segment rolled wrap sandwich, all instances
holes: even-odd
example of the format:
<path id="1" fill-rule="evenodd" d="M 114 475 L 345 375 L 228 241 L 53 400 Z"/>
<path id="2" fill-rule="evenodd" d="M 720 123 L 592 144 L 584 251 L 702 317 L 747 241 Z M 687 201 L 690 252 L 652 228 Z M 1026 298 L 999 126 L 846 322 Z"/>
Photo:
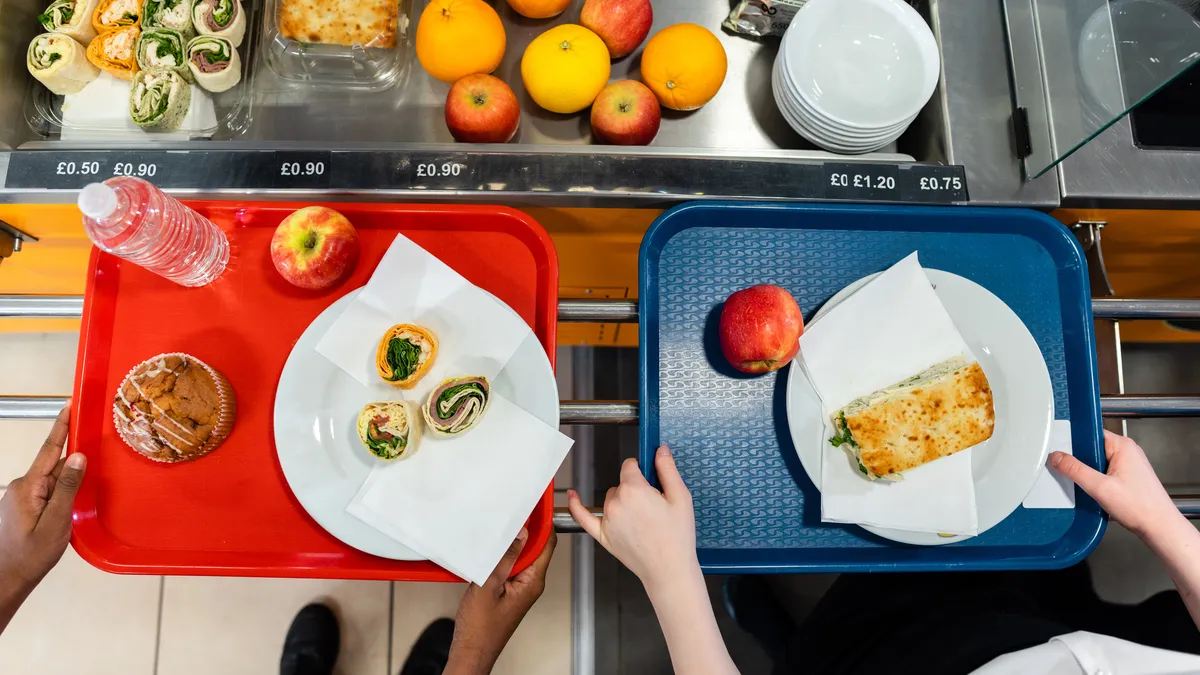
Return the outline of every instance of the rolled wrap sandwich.
<path id="1" fill-rule="evenodd" d="M 415 403 L 408 401 L 386 401 L 367 404 L 358 415 L 357 428 L 360 440 L 370 453 L 377 458 L 390 461 L 409 456 L 417 450 L 422 436 L 422 418 Z"/>
<path id="2" fill-rule="evenodd" d="M 191 70 L 187 68 L 185 42 L 181 34 L 175 30 L 164 28 L 143 28 L 137 40 L 135 50 L 137 63 L 140 70 L 163 69 L 175 71 L 189 82 L 193 79 Z"/>
<path id="3" fill-rule="evenodd" d="M 45 33 L 35 37 L 29 46 L 27 53 L 27 66 L 31 74 L 55 94 L 62 95 L 77 93 L 98 76 L 100 70 L 87 59 L 85 49 L 73 39 L 65 35 L 56 33 Z"/>
<path id="4" fill-rule="evenodd" d="M 92 23 L 92 16 L 100 0 L 54 0 L 38 18 L 39 23 L 48 31 L 66 35 L 76 40 L 82 45 L 87 45 L 98 33 Z"/>
<path id="5" fill-rule="evenodd" d="M 198 34 L 203 35 L 212 35 L 228 39 L 235 48 L 240 46 L 244 37 L 246 22 L 243 8 L 239 0 L 194 0 L 191 11 L 193 23 Z"/>
<path id="6" fill-rule="evenodd" d="M 138 69 L 136 60 L 135 47 L 140 31 L 137 26 L 128 26 L 100 33 L 87 47 L 87 56 L 89 61 L 100 69 L 120 79 L 131 80 Z"/>
<path id="7" fill-rule="evenodd" d="M 98 34 L 119 28 L 131 26 L 141 26 L 141 8 L 138 0 L 99 0 L 91 19 L 93 26 Z"/>
<path id="8" fill-rule="evenodd" d="M 197 36 L 188 43 L 186 52 L 187 66 L 197 84 L 206 90 L 215 93 L 224 92 L 238 84 L 241 76 L 241 65 L 238 52 L 227 39 L 213 36 Z"/>
<path id="9" fill-rule="evenodd" d="M 142 28 L 166 28 L 178 31 L 185 41 L 195 36 L 195 30 L 191 14 L 191 0 L 145 0 L 142 10 Z"/>
<path id="10" fill-rule="evenodd" d="M 843 447 L 854 457 L 861 472 L 869 479 L 899 480 L 904 472 L 978 444 L 991 437 L 994 427 L 994 411 L 993 396 L 985 374 L 977 362 L 968 363 L 962 356 L 935 365 L 906 380 L 858 399 L 832 414 L 835 435 L 829 441 L 836 447 Z"/>
<path id="11" fill-rule="evenodd" d="M 487 379 L 480 375 L 446 379 L 439 387 L 432 391 L 422 407 L 422 414 L 432 434 L 438 437 L 448 437 L 457 435 L 467 431 L 477 424 L 486 410 L 490 397 L 490 385 Z"/>
<path id="12" fill-rule="evenodd" d="M 382 338 L 377 349 L 376 364 L 377 371 L 381 378 L 394 386 L 404 389 L 412 389 L 432 366 L 437 355 L 438 343 L 436 335 L 431 331 L 420 326 L 409 324 L 398 324 L 390 328 Z"/>
<path id="13" fill-rule="evenodd" d="M 134 122 L 142 128 L 168 130 L 177 129 L 189 110 L 191 95 L 191 87 L 177 71 L 165 69 L 140 70 L 134 77 L 130 95 L 130 114 Z"/>

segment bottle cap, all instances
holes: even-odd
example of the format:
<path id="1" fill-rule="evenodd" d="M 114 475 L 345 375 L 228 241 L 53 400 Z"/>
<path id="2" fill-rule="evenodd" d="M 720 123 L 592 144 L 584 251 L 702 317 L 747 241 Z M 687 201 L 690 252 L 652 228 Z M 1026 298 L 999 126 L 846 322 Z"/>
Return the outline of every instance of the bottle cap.
<path id="1" fill-rule="evenodd" d="M 116 191 L 111 187 L 102 183 L 93 183 L 84 187 L 79 194 L 78 206 L 85 216 L 94 220 L 104 220 L 118 209 L 118 197 Z"/>

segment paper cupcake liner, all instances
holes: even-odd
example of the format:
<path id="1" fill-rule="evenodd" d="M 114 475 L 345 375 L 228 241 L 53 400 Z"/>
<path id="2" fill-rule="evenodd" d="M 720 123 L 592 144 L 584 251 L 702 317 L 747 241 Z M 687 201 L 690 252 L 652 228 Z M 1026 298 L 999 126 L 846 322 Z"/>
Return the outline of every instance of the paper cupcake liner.
<path id="1" fill-rule="evenodd" d="M 236 400 L 232 386 L 224 376 L 204 362 L 186 353 L 174 352 L 156 355 L 135 365 L 122 379 L 118 389 L 118 394 L 131 377 L 141 368 L 155 361 L 169 357 L 176 356 L 205 369 L 215 384 L 219 398 L 218 418 L 208 440 L 192 455 L 182 458 L 168 459 L 155 456 L 143 449 L 143 439 L 127 431 L 127 426 L 121 418 L 115 401 L 113 405 L 113 415 L 114 425 L 121 439 L 132 449 L 143 457 L 161 463 L 178 463 L 192 461 L 211 453 L 230 435 L 236 416 Z"/>

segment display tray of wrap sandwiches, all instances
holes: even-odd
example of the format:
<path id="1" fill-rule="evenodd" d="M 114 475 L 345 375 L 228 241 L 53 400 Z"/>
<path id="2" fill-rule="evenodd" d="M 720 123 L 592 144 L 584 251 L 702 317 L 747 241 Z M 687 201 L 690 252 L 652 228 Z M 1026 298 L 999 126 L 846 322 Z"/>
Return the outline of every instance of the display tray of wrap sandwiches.
<path id="1" fill-rule="evenodd" d="M 37 19 L 42 31 L 28 45 L 25 64 L 32 76 L 25 98 L 25 118 L 32 129 L 44 138 L 77 141 L 100 140 L 185 140 L 193 138 L 232 138 L 248 128 L 252 112 L 252 85 L 256 37 L 248 27 L 261 25 L 261 4 L 230 0 L 54 0 Z"/>
<path id="2" fill-rule="evenodd" d="M 347 293 L 365 284 L 400 233 L 508 306 L 528 324 L 554 365 L 557 321 L 558 262 L 550 236 L 529 215 L 498 205 L 330 204 L 353 222 L 362 251 L 350 277 L 327 291 L 302 290 L 282 279 L 267 254 L 277 225 L 304 204 L 185 201 L 187 205 L 219 226 L 231 240 L 231 261 L 221 279 L 200 289 L 188 289 L 96 249 L 92 253 L 83 310 L 69 443 L 88 448 L 88 476 L 75 500 L 72 543 L 82 557 L 102 570 L 124 573 L 447 581 L 457 577 L 430 561 L 379 558 L 341 542 L 310 517 L 290 488 L 278 456 L 273 411 L 281 374 L 294 346 L 316 318 Z M 113 397 L 131 366 L 156 353 L 184 351 L 219 370 L 235 390 L 237 409 L 233 430 L 217 450 L 200 461 L 171 464 L 168 471 L 129 449 L 114 427 Z M 365 448 L 384 460 L 397 458 L 402 449 L 370 443 L 381 429 L 367 430 L 368 424 L 398 417 L 392 402 L 370 405 L 362 421 L 346 420 L 346 432 L 361 435 Z M 531 553 L 539 550 L 552 531 L 554 492 L 548 485 L 527 521 Z M 446 422 L 409 405 L 399 408 L 413 425 L 440 423 L 439 433 L 465 429 L 475 420 L 451 414 Z M 417 292 L 411 288 L 396 288 L 397 295 Z M 471 385 L 484 378 L 463 378 Z"/>
<path id="3" fill-rule="evenodd" d="M 802 464 L 790 431 L 786 397 L 788 369 L 755 376 L 737 372 L 722 355 L 718 329 L 721 305 L 732 292 L 758 284 L 776 284 L 792 294 L 808 322 L 834 295 L 919 250 L 921 266 L 956 275 L 987 290 L 1011 309 L 1033 338 L 1051 380 L 1055 425 L 1069 425 L 1072 454 L 1100 470 L 1104 462 L 1090 294 L 1082 250 L 1067 229 L 1046 214 L 1024 209 L 946 208 L 890 206 L 694 203 L 668 210 L 648 229 L 640 252 L 640 464 L 655 485 L 654 450 L 667 443 L 694 498 L 699 562 L 708 572 L 819 572 L 1061 568 L 1082 560 L 1098 543 L 1107 522 L 1096 503 L 1076 489 L 1074 508 L 1017 508 L 989 529 L 941 546 L 916 546 L 886 539 L 858 526 L 822 521 L 821 493 Z M 826 439 L 856 465 L 863 481 L 884 485 L 991 437 L 994 428 L 1024 424 L 993 401 L 989 377 L 972 357 L 947 360 L 826 413 L 832 430 Z M 950 414 L 926 415 L 931 405 L 950 405 Z"/>

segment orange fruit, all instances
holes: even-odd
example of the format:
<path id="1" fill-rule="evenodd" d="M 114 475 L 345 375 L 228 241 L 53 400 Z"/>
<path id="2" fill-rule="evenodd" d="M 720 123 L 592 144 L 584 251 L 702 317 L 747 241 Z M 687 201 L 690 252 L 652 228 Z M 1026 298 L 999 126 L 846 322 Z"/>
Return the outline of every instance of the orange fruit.
<path id="1" fill-rule="evenodd" d="M 556 16 L 564 11 L 570 4 L 572 0 L 507 0 L 510 7 L 519 14 L 527 18 L 542 19 Z"/>
<path id="2" fill-rule="evenodd" d="M 416 36 L 416 53 L 421 64 L 431 76 L 446 82 L 453 82 L 464 76 L 475 73 L 490 73 L 498 67 L 503 57 L 506 44 L 506 35 L 499 16 L 491 6 L 482 0 L 432 0 L 422 13 L 418 24 Z"/>
<path id="3" fill-rule="evenodd" d="M 651 89 L 664 107 L 682 111 L 694 110 L 704 105 L 716 95 L 723 83 L 727 70 L 727 57 L 723 46 L 715 35 L 704 27 L 689 22 L 668 26 L 650 39 L 642 53 L 641 62 L 642 81 Z"/>
<path id="4" fill-rule="evenodd" d="M 538 105 L 552 112 L 567 114 L 574 113 L 590 106 L 609 80 L 611 67 L 608 49 L 602 39 L 588 28 L 574 24 L 563 24 L 541 34 L 528 45 L 521 61 L 521 73 L 527 92 Z"/>

